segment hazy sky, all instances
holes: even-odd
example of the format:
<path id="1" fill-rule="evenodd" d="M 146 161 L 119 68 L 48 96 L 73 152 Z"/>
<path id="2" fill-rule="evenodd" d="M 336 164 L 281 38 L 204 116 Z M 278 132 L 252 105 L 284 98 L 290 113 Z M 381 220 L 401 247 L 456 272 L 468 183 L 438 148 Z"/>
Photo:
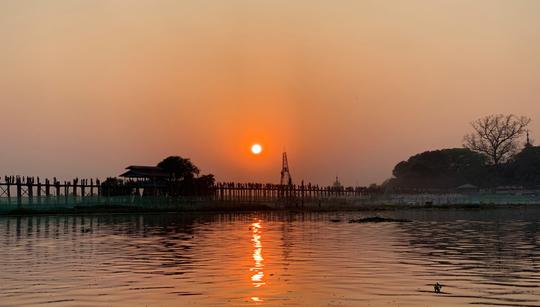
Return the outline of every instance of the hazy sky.
<path id="1" fill-rule="evenodd" d="M 293 179 L 329 185 L 338 174 L 345 185 L 377 183 L 389 177 L 394 164 L 415 153 L 430 149 L 460 146 L 472 120 L 491 113 L 513 113 L 532 117 L 532 137 L 540 138 L 540 1 L 454 0 L 397 1 L 233 0 L 158 1 L 0 0 L 0 175 L 9 174 L 72 177 L 118 176 L 128 164 L 155 164 L 170 154 L 191 158 L 206 173 L 213 172 L 219 180 L 279 182 L 281 151 L 287 150 Z M 259 158 L 249 154 L 249 145 L 259 141 L 266 151 Z"/>

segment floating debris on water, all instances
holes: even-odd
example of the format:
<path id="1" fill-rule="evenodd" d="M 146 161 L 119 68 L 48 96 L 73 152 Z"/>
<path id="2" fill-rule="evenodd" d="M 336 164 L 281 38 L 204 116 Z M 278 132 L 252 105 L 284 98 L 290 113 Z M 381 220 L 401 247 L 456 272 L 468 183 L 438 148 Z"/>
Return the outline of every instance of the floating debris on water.
<path id="1" fill-rule="evenodd" d="M 441 288 L 442 290 L 443 285 L 442 285 L 437 282 L 436 283 L 435 285 L 434 283 L 434 292 L 437 293 L 441 293 Z"/>

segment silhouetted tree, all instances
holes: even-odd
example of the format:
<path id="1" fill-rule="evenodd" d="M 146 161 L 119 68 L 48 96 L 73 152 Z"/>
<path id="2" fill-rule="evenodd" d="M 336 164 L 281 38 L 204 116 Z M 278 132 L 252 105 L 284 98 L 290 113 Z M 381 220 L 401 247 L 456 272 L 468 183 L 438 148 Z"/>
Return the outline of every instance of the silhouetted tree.
<path id="1" fill-rule="evenodd" d="M 512 162 L 509 165 L 513 173 L 514 184 L 522 185 L 528 187 L 536 187 L 540 185 L 540 147 L 534 146 L 526 146 L 520 153 L 516 155 Z"/>
<path id="2" fill-rule="evenodd" d="M 191 196 L 196 195 L 200 196 L 205 195 L 209 195 L 212 191 L 213 186 L 215 182 L 214 175 L 210 174 L 206 175 L 198 176 L 200 172 L 199 168 L 192 163 L 190 159 L 186 159 L 178 156 L 170 156 L 159 163 L 157 166 L 161 168 L 170 175 L 170 179 L 168 183 L 169 191 L 169 195 L 176 196 Z"/>
<path id="3" fill-rule="evenodd" d="M 453 188 L 466 183 L 480 184 L 481 174 L 486 171 L 485 167 L 485 160 L 484 156 L 468 149 L 458 148 L 424 152 L 410 157 L 407 161 L 403 161 L 399 163 L 394 167 L 393 174 L 395 178 L 389 181 L 385 182 L 386 188 Z"/>
<path id="4" fill-rule="evenodd" d="M 464 137 L 464 147 L 485 155 L 490 163 L 497 166 L 502 163 L 508 161 L 516 152 L 518 148 L 518 139 L 525 134 L 527 125 L 532 121 L 527 117 L 521 116 L 497 114 L 483 117 L 471 123 L 474 131 Z"/>
<path id="5" fill-rule="evenodd" d="M 190 159 L 186 159 L 178 156 L 170 156 L 159 162 L 157 166 L 161 168 L 166 172 L 169 173 L 171 181 L 177 181 L 186 180 L 194 177 L 199 174 L 200 170 L 192 163 Z"/>

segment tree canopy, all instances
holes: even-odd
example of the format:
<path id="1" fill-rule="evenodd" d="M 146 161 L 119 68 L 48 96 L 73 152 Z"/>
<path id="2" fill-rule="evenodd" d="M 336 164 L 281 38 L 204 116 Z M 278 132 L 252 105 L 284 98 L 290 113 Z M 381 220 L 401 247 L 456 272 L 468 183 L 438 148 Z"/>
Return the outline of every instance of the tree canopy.
<path id="1" fill-rule="evenodd" d="M 200 169 L 192 163 L 190 159 L 183 158 L 179 156 L 169 156 L 157 164 L 158 167 L 162 168 L 165 172 L 169 173 L 171 180 L 178 181 L 193 178 L 200 173 Z"/>
<path id="2" fill-rule="evenodd" d="M 484 170 L 485 160 L 484 156 L 468 149 L 460 148 L 453 148 L 431 151 L 427 151 L 410 157 L 407 161 L 399 162 L 394 168 L 392 173 L 396 177 L 387 184 L 397 188 L 452 188 L 467 183 L 476 183 L 477 179 Z"/>
<path id="3" fill-rule="evenodd" d="M 508 167 L 511 169 L 513 182 L 526 187 L 536 187 L 540 186 L 540 147 L 534 146 L 527 146 L 518 154 L 515 157 Z"/>
<path id="4" fill-rule="evenodd" d="M 388 189 L 453 189 L 464 184 L 471 184 L 485 188 L 494 188 L 501 185 L 520 186 L 531 188 L 540 188 L 540 147 L 534 146 L 527 146 L 510 160 L 496 166 L 485 162 L 487 158 L 481 154 L 467 149 L 459 148 L 428 151 L 412 156 L 406 161 L 399 162 L 393 169 L 394 177 L 386 181 L 383 185 Z"/>
<path id="5" fill-rule="evenodd" d="M 489 163 L 497 166 L 511 159 L 517 153 L 519 146 L 519 139 L 526 133 L 526 128 L 531 121 L 530 118 L 523 116 L 497 114 L 483 117 L 472 122 L 473 132 L 464 136 L 464 147 L 485 155 L 488 159 Z"/>
<path id="6" fill-rule="evenodd" d="M 194 165 L 190 159 L 179 157 L 181 156 L 169 156 L 156 165 L 161 168 L 170 175 L 168 184 L 169 188 L 168 194 L 173 196 L 184 195 L 202 195 L 209 194 L 214 183 L 215 182 L 214 175 L 211 174 L 199 176 L 200 171 L 198 167 Z"/>

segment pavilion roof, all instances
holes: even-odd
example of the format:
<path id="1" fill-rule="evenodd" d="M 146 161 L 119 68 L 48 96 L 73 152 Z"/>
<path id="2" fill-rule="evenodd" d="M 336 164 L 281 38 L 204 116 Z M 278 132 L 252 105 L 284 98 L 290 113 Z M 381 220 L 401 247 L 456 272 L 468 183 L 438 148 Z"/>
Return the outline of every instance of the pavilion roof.
<path id="1" fill-rule="evenodd" d="M 169 174 L 159 167 L 153 166 L 139 166 L 133 165 L 126 168 L 128 171 L 120 175 L 120 177 L 131 178 L 164 178 L 169 177 Z"/>

